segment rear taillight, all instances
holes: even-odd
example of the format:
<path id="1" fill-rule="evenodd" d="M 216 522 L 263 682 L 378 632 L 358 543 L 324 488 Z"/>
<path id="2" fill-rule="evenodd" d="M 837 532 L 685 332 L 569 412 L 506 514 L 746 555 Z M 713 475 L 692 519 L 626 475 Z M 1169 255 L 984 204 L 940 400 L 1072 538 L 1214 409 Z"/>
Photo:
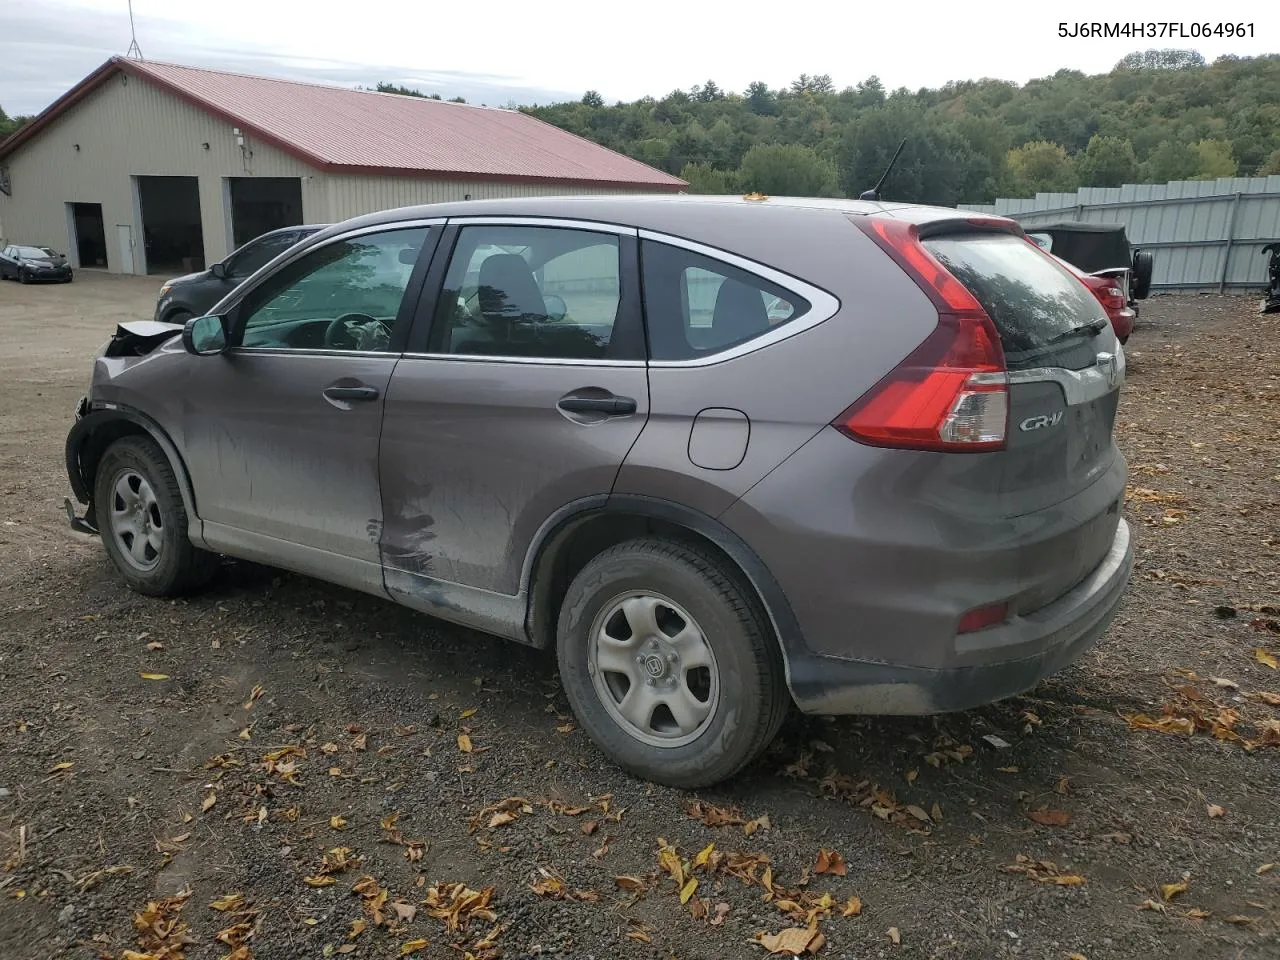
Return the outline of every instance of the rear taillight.
<path id="1" fill-rule="evenodd" d="M 966 634 L 989 628 L 1004 623 L 1008 614 L 1008 603 L 997 603 L 969 610 L 961 617 L 957 626 L 957 634 Z"/>
<path id="2" fill-rule="evenodd" d="M 1124 309 L 1127 305 L 1127 299 L 1123 290 L 1110 278 L 1091 276 L 1085 276 L 1083 281 L 1097 299 L 1108 311 Z"/>
<path id="3" fill-rule="evenodd" d="M 853 439 L 876 446 L 941 451 L 971 452 L 997 450 L 1004 448 L 1008 415 L 1008 391 L 1005 362 L 1000 339 L 992 321 L 974 296 L 920 242 L 915 225 L 863 216 L 855 222 L 912 278 L 938 309 L 938 325 L 927 338 L 892 371 L 836 419 L 833 425 Z"/>

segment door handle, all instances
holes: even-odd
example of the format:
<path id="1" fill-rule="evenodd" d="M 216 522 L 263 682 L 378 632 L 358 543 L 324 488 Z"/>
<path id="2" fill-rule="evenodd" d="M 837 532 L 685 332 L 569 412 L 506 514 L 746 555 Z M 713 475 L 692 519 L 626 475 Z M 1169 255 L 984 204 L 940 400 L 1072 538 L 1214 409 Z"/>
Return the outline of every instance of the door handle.
<path id="1" fill-rule="evenodd" d="M 347 401 L 369 401 L 376 400 L 380 394 L 378 388 L 366 385 L 360 386 L 331 386 L 323 389 L 323 395 L 330 400 Z"/>
<path id="2" fill-rule="evenodd" d="M 599 413 L 607 415 L 623 415 L 636 413 L 637 403 L 633 398 L 620 396 L 588 397 L 569 395 L 562 398 L 558 403 L 558 407 L 565 412 L 576 413 Z"/>

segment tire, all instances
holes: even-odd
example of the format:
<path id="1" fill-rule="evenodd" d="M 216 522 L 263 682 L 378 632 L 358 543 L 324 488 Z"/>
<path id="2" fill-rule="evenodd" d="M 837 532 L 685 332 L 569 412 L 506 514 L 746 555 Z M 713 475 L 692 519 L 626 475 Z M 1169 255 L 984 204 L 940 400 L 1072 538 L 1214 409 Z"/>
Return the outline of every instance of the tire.
<path id="1" fill-rule="evenodd" d="M 1126 335 L 1118 338 L 1119 343 L 1123 346 L 1123 345 L 1127 344 L 1130 335 Z"/>
<path id="2" fill-rule="evenodd" d="M 216 571 L 218 556 L 193 546 L 187 536 L 188 519 L 174 471 L 163 451 L 150 437 L 128 436 L 111 444 L 100 459 L 96 472 L 94 498 L 98 530 L 110 559 L 131 589 L 148 596 L 173 597 L 204 587 Z M 119 509 L 136 503 L 140 512 L 127 514 Z"/>
<path id="3" fill-rule="evenodd" d="M 172 312 L 167 316 L 164 322 L 175 324 L 183 325 L 194 316 L 191 312 L 183 309 L 179 309 Z"/>
<path id="4" fill-rule="evenodd" d="M 25 271 L 20 270 L 18 276 L 19 282 L 23 284 L 29 284 L 31 280 L 29 274 Z"/>
<path id="5" fill-rule="evenodd" d="M 560 678 L 576 717 L 596 745 L 621 768 L 648 781 L 679 788 L 705 787 L 732 777 L 762 753 L 775 736 L 791 704 L 779 648 L 757 599 L 709 553 L 671 540 L 644 537 L 611 547 L 590 560 L 570 584 L 560 614 L 557 633 Z M 641 726 L 622 715 L 632 689 L 647 696 L 627 712 L 646 719 Z M 668 703 L 677 704 L 686 721 L 682 724 Z M 597 640 L 603 633 L 615 639 Z"/>

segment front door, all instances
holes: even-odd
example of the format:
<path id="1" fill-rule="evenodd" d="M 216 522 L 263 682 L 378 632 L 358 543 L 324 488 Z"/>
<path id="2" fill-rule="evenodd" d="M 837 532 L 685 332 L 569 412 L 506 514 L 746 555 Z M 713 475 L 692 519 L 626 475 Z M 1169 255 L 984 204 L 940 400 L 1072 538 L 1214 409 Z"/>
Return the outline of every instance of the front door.
<path id="1" fill-rule="evenodd" d="M 117 234 L 117 247 L 120 260 L 120 273 L 125 274 L 135 274 L 133 238 L 131 226 L 126 224 L 118 224 L 116 228 Z"/>
<path id="2" fill-rule="evenodd" d="M 377 537 L 382 518 L 378 480 L 378 440 L 384 401 L 413 307 L 406 295 L 432 228 L 419 225 L 336 238 L 278 269 L 250 290 L 228 314 L 232 348 L 221 356 L 196 359 L 186 392 L 182 436 L 206 543 L 215 548 L 382 593 Z"/>
<path id="3" fill-rule="evenodd" d="M 456 236 L 430 333 L 417 329 L 391 383 L 383 424 L 381 458 L 384 523 L 381 549 L 388 592 L 405 603 L 518 637 L 524 609 L 517 600 L 523 561 L 538 530 L 559 508 L 608 495 L 622 463 L 645 423 L 649 402 L 635 263 L 635 233 L 584 224 L 581 228 L 473 223 L 449 230 Z"/>

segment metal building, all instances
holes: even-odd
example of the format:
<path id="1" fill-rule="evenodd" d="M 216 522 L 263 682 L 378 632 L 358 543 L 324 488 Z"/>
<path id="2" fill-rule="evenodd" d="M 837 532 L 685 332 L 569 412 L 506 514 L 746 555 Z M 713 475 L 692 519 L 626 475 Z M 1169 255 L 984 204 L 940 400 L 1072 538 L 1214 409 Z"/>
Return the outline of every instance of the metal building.
<path id="1" fill-rule="evenodd" d="M 0 145 L 0 239 L 67 251 L 74 267 L 103 268 L 115 273 L 175 273 L 201 269 L 266 230 L 294 224 L 334 222 L 363 213 L 415 203 L 538 194 L 677 192 L 684 181 L 517 111 L 263 78 L 115 57 L 86 78 Z"/>

